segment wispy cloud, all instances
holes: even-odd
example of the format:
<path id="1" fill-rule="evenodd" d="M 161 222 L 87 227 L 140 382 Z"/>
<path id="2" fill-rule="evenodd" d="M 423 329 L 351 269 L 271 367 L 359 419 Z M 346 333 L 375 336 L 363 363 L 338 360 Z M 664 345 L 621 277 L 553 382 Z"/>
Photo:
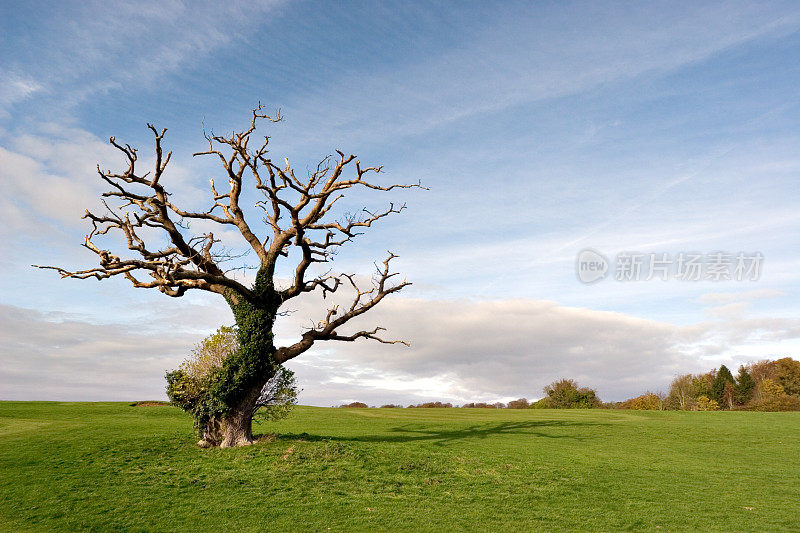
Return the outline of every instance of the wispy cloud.
<path id="1" fill-rule="evenodd" d="M 685 4 L 678 9 L 639 4 L 619 9 L 601 9 L 593 3 L 576 3 L 559 10 L 505 11 L 499 8 L 497 16 L 469 38 L 421 64 L 405 64 L 399 68 L 345 71 L 346 76 L 302 91 L 286 106 L 287 115 L 306 131 L 292 130 L 293 138 L 305 138 L 315 146 L 325 142 L 333 133 L 341 143 L 356 144 L 419 134 L 467 117 L 495 112 L 525 103 L 575 94 L 651 72 L 665 72 L 706 59 L 722 51 L 760 37 L 779 35 L 796 30 L 800 24 L 800 9 L 778 12 L 747 3 L 725 6 L 726 17 L 719 16 L 720 6 Z"/>
<path id="2" fill-rule="evenodd" d="M 18 102 L 23 101 L 35 93 L 42 89 L 42 85 L 30 78 L 22 77 L 11 72 L 7 72 L 0 68 L 0 118 L 4 118 L 8 114 L 7 109 Z"/>
<path id="3" fill-rule="evenodd" d="M 90 97 L 112 91 L 119 92 L 134 86 L 141 90 L 151 89 L 168 74 L 193 70 L 198 60 L 222 49 L 233 41 L 239 42 L 255 29 L 267 14 L 280 8 L 282 0 L 269 0 L 254 2 L 184 2 L 177 0 L 163 0 L 132 3 L 96 1 L 59 5 L 35 15 L 41 22 L 28 34 L 19 36 L 9 31 L 6 46 L 13 46 L 14 38 L 27 44 L 18 46 L 16 56 L 8 58 L 9 68 L 19 73 L 2 83 L 0 94 L 0 112 L 36 92 L 47 94 L 51 104 L 49 112 L 68 110 Z"/>

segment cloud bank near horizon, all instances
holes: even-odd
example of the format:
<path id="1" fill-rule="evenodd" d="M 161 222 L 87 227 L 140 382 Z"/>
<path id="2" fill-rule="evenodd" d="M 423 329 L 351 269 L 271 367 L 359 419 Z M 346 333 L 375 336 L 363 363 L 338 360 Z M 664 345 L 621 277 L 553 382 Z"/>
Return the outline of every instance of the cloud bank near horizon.
<path id="1" fill-rule="evenodd" d="M 620 400 L 651 390 L 667 390 L 670 379 L 679 373 L 705 371 L 723 362 L 733 366 L 769 356 L 796 352 L 800 319 L 752 318 L 741 314 L 680 327 L 612 312 L 562 306 L 554 302 L 522 299 L 501 301 L 427 300 L 393 297 L 361 322 L 387 326 L 387 336 L 412 340 L 411 348 L 363 341 L 352 343 L 321 343 L 288 364 L 300 379 L 301 403 L 326 406 L 357 400 L 376 405 L 441 400 L 457 403 L 541 397 L 541 388 L 564 376 L 597 389 L 604 400 Z M 207 305 L 184 305 L 133 324 L 101 324 L 61 313 L 45 313 L 4 305 L 0 307 L 0 333 L 5 340 L 4 372 L 0 378 L 0 398 L 23 400 L 134 400 L 164 398 L 164 372 L 175 367 L 203 335 L 197 327 L 213 330 L 227 315 L 221 308 Z M 317 306 L 309 300 L 278 325 L 278 341 L 289 342 Z M 775 295 L 752 292 L 707 297 L 709 301 L 745 303 Z"/>

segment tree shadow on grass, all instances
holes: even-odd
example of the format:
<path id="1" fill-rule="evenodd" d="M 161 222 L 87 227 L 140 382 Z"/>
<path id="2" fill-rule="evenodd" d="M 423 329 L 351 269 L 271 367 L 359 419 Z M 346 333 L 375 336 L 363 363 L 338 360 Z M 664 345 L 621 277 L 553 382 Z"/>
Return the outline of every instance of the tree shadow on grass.
<path id="1" fill-rule="evenodd" d="M 502 435 L 516 435 L 539 438 L 558 439 L 585 440 L 586 436 L 577 435 L 572 432 L 568 433 L 548 432 L 548 428 L 572 428 L 576 429 L 612 425 L 608 423 L 561 421 L 538 421 L 504 422 L 488 424 L 477 424 L 456 429 L 422 428 L 417 425 L 408 425 L 387 430 L 380 430 L 380 434 L 351 436 L 334 436 L 312 435 L 307 433 L 293 434 L 281 434 L 276 437 L 280 440 L 330 441 L 399 443 L 427 441 L 442 445 L 455 441 L 471 439 L 482 439 Z"/>

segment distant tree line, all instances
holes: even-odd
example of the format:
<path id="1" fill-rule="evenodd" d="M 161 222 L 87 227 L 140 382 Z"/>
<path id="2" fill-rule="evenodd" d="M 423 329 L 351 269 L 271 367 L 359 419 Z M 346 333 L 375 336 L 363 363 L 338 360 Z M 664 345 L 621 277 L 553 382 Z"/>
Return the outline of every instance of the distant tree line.
<path id="1" fill-rule="evenodd" d="M 664 408 L 680 410 L 744 410 L 767 411 L 789 411 L 800 410 L 800 362 L 788 357 L 775 360 L 763 360 L 758 362 L 740 366 L 735 377 L 724 364 L 718 369 L 702 374 L 686 374 L 678 376 L 671 383 L 669 392 L 664 399 Z"/>
<path id="2" fill-rule="evenodd" d="M 740 366 L 735 377 L 725 365 L 702 374 L 682 374 L 673 379 L 667 394 L 651 392 L 620 402 L 602 402 L 594 389 L 579 386 L 574 379 L 561 379 L 550 384 L 543 389 L 545 397 L 531 403 L 525 397 L 506 403 L 469 402 L 459 407 L 463 408 L 524 409 L 528 408 L 539 409 L 547 408 L 566 409 L 605 408 L 610 409 L 711 411 L 716 410 L 785 411 L 800 411 L 800 361 L 787 357 L 775 360 L 765 360 Z M 433 401 L 407 406 L 407 408 L 449 408 L 458 407 L 448 402 Z M 347 408 L 368 408 L 367 403 L 353 402 L 339 406 Z M 387 404 L 381 408 L 402 408 L 402 405 Z"/>
<path id="3" fill-rule="evenodd" d="M 448 402 L 444 402 L 436 401 L 417 404 L 409 404 L 406 408 L 478 408 L 504 409 L 522 409 L 527 408 L 531 405 L 526 398 L 522 398 L 506 403 L 499 402 L 493 403 L 473 402 L 458 406 Z M 353 402 L 338 406 L 344 408 L 376 408 L 376 406 L 369 406 L 365 403 L 361 402 Z M 394 404 L 386 404 L 379 407 L 382 408 L 404 408 L 404 405 Z"/>

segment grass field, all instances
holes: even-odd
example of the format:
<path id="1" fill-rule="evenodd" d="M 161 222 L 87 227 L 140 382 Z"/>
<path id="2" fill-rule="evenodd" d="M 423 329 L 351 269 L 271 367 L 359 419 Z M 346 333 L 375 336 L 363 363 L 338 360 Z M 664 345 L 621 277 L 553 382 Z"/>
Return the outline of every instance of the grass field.
<path id="1" fill-rule="evenodd" d="M 243 449 L 200 449 L 194 446 L 189 418 L 173 407 L 133 407 L 119 403 L 56 403 L 0 402 L 0 527 L 11 532 L 118 528 L 153 531 L 270 531 L 439 530 L 523 531 L 538 530 L 800 530 L 800 413 L 702 412 L 642 412 L 591 410 L 359 409 L 297 408 L 289 419 L 257 430 L 277 433 L 277 437 Z"/>

